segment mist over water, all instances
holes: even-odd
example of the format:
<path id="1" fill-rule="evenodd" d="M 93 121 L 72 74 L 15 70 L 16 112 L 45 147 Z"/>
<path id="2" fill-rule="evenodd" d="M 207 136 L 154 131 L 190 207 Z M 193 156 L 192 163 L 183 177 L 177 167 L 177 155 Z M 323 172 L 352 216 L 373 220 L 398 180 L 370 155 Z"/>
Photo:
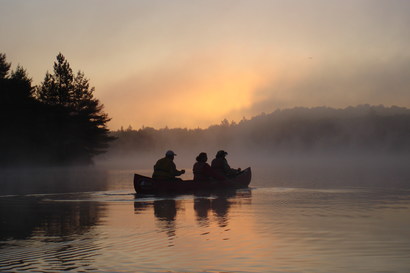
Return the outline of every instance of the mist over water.
<path id="1" fill-rule="evenodd" d="M 333 155 L 320 153 L 301 153 L 268 155 L 234 150 L 228 150 L 227 160 L 231 167 L 243 169 L 250 166 L 252 168 L 253 176 L 251 186 L 276 187 L 338 188 L 342 187 L 406 187 L 410 187 L 410 171 L 408 167 L 410 160 L 410 155 L 378 154 L 366 154 L 338 153 Z M 119 159 L 104 159 L 98 162 L 102 166 L 137 172 L 148 176 L 152 175 L 154 165 L 157 159 L 161 158 L 164 154 L 157 154 L 157 157 L 149 156 L 130 155 Z M 180 177 L 183 179 L 193 179 L 192 167 L 195 162 L 195 157 L 199 154 L 191 151 L 175 150 L 178 154 L 174 160 L 178 169 L 185 169 L 186 173 Z M 213 158 L 212 153 L 208 151 L 209 163 Z"/>
<path id="2" fill-rule="evenodd" d="M 11 195 L 40 194 L 58 193 L 79 192 L 83 192 L 101 190 L 105 190 L 107 186 L 108 171 L 103 169 L 94 167 L 33 167 L 31 168 L 27 167 L 25 168 L 10 168 L 0 170 L 0 193 L 3 195 L 11 194 Z"/>
<path id="3" fill-rule="evenodd" d="M 407 167 L 408 157 L 403 155 L 362 155 L 286 154 L 265 155 L 230 149 L 227 158 L 232 167 L 252 167 L 253 176 L 250 188 L 231 192 L 189 195 L 136 196 L 132 184 L 133 172 L 151 175 L 153 163 L 164 154 L 140 155 L 100 159 L 92 167 L 9 169 L 0 171 L 0 271 L 87 272 L 271 272 L 407 272 L 410 255 L 410 239 L 408 214 L 410 209 L 410 172 Z M 188 171 L 182 178 L 191 178 L 196 151 L 176 150 L 178 154 L 175 159 L 178 168 L 184 168 Z"/>
<path id="4" fill-rule="evenodd" d="M 410 156 L 404 127 L 401 122 L 394 132 L 360 130 L 353 133 L 349 130 L 335 131 L 315 124 L 305 127 L 295 136 L 292 128 L 299 132 L 300 126 L 292 127 L 286 122 L 287 134 L 271 129 L 251 135 L 233 133 L 238 127 L 226 124 L 208 131 L 171 130 L 147 130 L 119 132 L 123 137 L 109 152 L 96 158 L 93 167 L 60 167 L 4 168 L 0 170 L 0 271 L 79 272 L 320 272 L 391 272 L 408 273 L 410 256 L 409 214 L 410 210 Z M 169 149 L 175 150 L 177 168 L 187 170 L 182 179 L 191 179 L 196 155 L 206 151 L 210 162 L 219 149 L 227 150 L 229 164 L 234 168 L 252 167 L 252 180 L 249 188 L 232 191 L 179 195 L 137 195 L 133 187 L 133 173 L 151 176 L 155 162 Z M 166 142 L 162 136 L 171 136 Z M 201 133 L 204 138 L 196 139 Z"/>
<path id="5" fill-rule="evenodd" d="M 223 120 L 220 125 L 215 125 L 205 129 L 168 128 L 158 129 L 146 127 L 136 130 L 121 130 L 113 133 L 118 139 L 110 148 L 108 152 L 97 159 L 98 164 L 117 168 L 151 170 L 156 161 L 164 155 L 166 150 L 174 150 L 177 154 L 175 161 L 178 168 L 190 171 L 199 152 L 207 152 L 210 163 L 217 151 L 223 149 L 229 153 L 227 159 L 233 168 L 245 168 L 249 166 L 256 170 L 255 175 L 263 175 L 271 186 L 286 183 L 279 180 L 299 186 L 308 186 L 306 181 L 297 181 L 312 177 L 317 177 L 309 180 L 323 181 L 325 176 L 329 177 L 325 186 L 370 186 L 368 182 L 374 180 L 374 185 L 386 184 L 390 186 L 398 185 L 408 177 L 405 170 L 410 157 L 410 133 L 408 125 L 410 121 L 410 110 L 406 108 L 363 105 L 338 109 L 325 107 L 307 108 L 302 107 L 275 111 L 269 114 L 261 114 L 248 120 L 244 119 L 238 123 Z M 383 177 L 394 176 L 386 182 L 380 182 Z M 184 176 L 191 179 L 190 172 Z M 289 176 L 295 179 L 289 181 Z"/>
<path id="6" fill-rule="evenodd" d="M 410 255 L 409 211 L 410 189 L 399 185 L 387 186 L 398 177 L 408 182 L 408 173 L 386 172 L 387 168 L 382 171 L 369 173 L 361 166 L 338 169 L 329 168 L 331 164 L 319 164 L 324 168 L 305 162 L 305 166 L 295 160 L 291 163 L 276 164 L 274 168 L 254 167 L 253 172 L 254 176 L 250 188 L 237 191 L 189 195 L 135 195 L 132 185 L 132 173 L 138 169 L 113 169 L 103 171 L 99 169 L 52 169 L 34 177 L 33 171 L 27 171 L 15 188 L 7 188 L 7 194 L 2 190 L 0 196 L 0 271 L 85 272 L 315 272 L 407 272 Z M 31 187 L 23 190 L 18 186 L 27 185 L 36 181 Z M 374 181 L 380 181 L 379 185 L 375 188 Z M 64 183 L 71 183 L 70 188 Z"/>

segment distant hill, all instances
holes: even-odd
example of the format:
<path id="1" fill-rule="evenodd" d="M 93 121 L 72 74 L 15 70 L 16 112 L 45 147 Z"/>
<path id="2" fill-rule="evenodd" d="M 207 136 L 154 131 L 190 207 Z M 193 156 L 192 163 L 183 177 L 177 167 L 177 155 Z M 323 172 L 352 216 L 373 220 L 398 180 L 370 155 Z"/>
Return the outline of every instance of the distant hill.
<path id="1" fill-rule="evenodd" d="M 223 149 L 231 149 L 264 153 L 289 152 L 363 152 L 410 153 L 410 109 L 396 106 L 388 107 L 382 106 L 360 105 L 341 109 L 323 107 L 307 108 L 301 107 L 289 109 L 277 110 L 268 114 L 263 113 L 250 119 L 244 119 L 237 123 L 224 120 L 218 125 L 213 125 L 206 129 L 194 129 L 170 128 L 157 129 L 146 127 L 136 130 L 119 130 L 111 134 L 119 139 L 111 145 L 110 154 L 121 154 L 162 152 L 168 149 L 201 151 Z"/>

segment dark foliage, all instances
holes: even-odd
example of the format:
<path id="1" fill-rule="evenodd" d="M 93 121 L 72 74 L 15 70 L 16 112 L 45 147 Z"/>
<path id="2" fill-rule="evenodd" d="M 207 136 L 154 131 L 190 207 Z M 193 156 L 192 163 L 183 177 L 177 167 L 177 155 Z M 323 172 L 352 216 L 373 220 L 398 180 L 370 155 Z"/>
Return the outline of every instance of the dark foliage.
<path id="1" fill-rule="evenodd" d="M 94 88 L 89 88 L 89 83 L 82 72 L 78 72 L 76 76 L 73 76 L 72 70 L 62 54 L 58 54 L 53 74 L 47 73 L 42 84 L 36 88 L 32 86 L 31 81 L 23 67 L 18 66 L 16 70 L 10 72 L 10 64 L 6 62 L 6 54 L 0 54 L 0 119 L 2 126 L 2 134 L 0 138 L 0 162 L 1 166 L 56 164 L 90 164 L 94 156 L 103 152 L 107 149 L 109 142 L 114 138 L 109 136 L 106 124 L 109 120 L 108 116 L 102 111 L 103 107 L 98 100 L 93 97 Z"/>

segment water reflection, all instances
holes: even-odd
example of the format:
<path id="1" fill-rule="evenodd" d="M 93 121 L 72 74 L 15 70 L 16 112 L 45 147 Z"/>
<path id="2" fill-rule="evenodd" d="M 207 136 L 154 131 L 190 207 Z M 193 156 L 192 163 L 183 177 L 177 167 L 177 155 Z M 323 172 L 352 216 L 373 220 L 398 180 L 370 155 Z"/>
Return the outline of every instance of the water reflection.
<path id="1" fill-rule="evenodd" d="M 157 224 L 161 231 L 165 232 L 169 240 L 169 247 L 174 245 L 173 240 L 176 235 L 176 223 L 175 223 L 177 212 L 177 202 L 174 200 L 159 200 L 153 202 L 154 212 L 156 219 L 158 219 Z"/>
<path id="2" fill-rule="evenodd" d="M 231 192 L 175 196 L 136 196 L 131 192 L 115 191 L 33 195 L 0 197 L 0 215 L 2 240 L 0 240 L 0 272 L 26 271 L 47 272 L 73 271 L 81 272 L 284 272 L 408 272 L 408 261 L 410 257 L 409 228 L 410 194 L 409 190 L 268 188 L 255 188 Z"/>
<path id="3" fill-rule="evenodd" d="M 208 216 L 211 209 L 211 200 L 207 198 L 195 198 L 194 201 L 194 208 L 196 216 L 196 220 L 201 227 L 209 227 L 209 216 Z"/>
<path id="4" fill-rule="evenodd" d="M 134 202 L 134 212 L 135 214 L 139 214 L 145 211 L 152 206 L 152 202 Z"/>
<path id="5" fill-rule="evenodd" d="M 4 272 L 17 271 L 31 271 L 54 272 L 72 270 L 93 270 L 94 257 L 101 248 L 94 228 L 101 222 L 101 218 L 106 214 L 106 207 L 104 203 L 83 201 L 89 199 L 92 194 L 89 190 L 106 188 L 107 182 L 103 172 L 85 171 L 80 173 L 65 169 L 54 169 L 47 172 L 25 171 L 20 174 L 9 172 L 2 172 L 0 177 L 8 179 L 1 181 L 0 204 L 0 271 Z"/>
<path id="6" fill-rule="evenodd" d="M 47 268 L 52 272 L 88 268 L 92 267 L 93 257 L 100 248 L 97 242 L 97 238 L 94 232 L 94 228 L 105 213 L 105 207 L 95 202 L 69 202 L 50 200 L 48 198 L 56 198 L 56 196 L 45 195 L 38 197 L 0 197 L 0 268 L 5 271 L 24 270 L 30 264 L 30 269 L 35 270 Z M 42 260 L 44 264 L 38 262 L 38 258 Z M 60 198 L 65 196 L 58 196 Z"/>
<path id="7" fill-rule="evenodd" d="M 104 210 L 104 208 L 97 203 L 91 202 L 54 202 L 51 204 L 42 197 L 33 197 L 29 198 L 25 197 L 10 197 L 8 198 L 0 198 L 0 240 L 26 239 L 35 235 L 42 235 L 48 237 L 58 237 L 63 240 L 69 240 L 71 235 L 85 234 L 89 229 L 97 223 Z"/>
<path id="8" fill-rule="evenodd" d="M 209 227 L 213 221 L 220 227 L 227 227 L 229 224 L 229 212 L 232 206 L 245 202 L 250 203 L 251 201 L 251 189 L 243 189 L 241 190 L 220 191 L 218 192 L 197 194 L 193 196 L 193 209 L 196 222 L 201 227 Z M 134 214 L 140 214 L 151 209 L 157 221 L 157 226 L 171 239 L 176 236 L 176 223 L 178 211 L 190 211 L 183 208 L 186 203 L 192 203 L 190 202 L 184 202 L 184 200 L 178 200 L 178 196 L 161 196 L 160 199 L 155 199 L 151 201 L 137 201 L 141 198 L 145 198 L 143 196 L 136 195 L 134 205 Z"/>
<path id="9" fill-rule="evenodd" d="M 229 220 L 229 211 L 232 202 L 227 198 L 232 198 L 236 195 L 229 195 L 223 194 L 225 195 L 218 195 L 214 198 L 210 198 L 198 197 L 194 198 L 194 209 L 196 216 L 197 223 L 201 226 L 209 226 L 209 213 L 212 212 L 216 219 L 217 223 L 219 227 L 227 227 Z"/>

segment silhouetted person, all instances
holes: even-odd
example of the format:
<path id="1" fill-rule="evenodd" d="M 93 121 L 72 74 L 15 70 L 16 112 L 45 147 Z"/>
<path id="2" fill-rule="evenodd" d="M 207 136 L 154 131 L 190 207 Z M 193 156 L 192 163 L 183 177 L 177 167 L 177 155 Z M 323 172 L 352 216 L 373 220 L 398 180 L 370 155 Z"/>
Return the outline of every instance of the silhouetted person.
<path id="1" fill-rule="evenodd" d="M 217 172 L 217 173 L 226 177 L 231 177 L 237 175 L 241 170 L 240 168 L 236 169 L 231 168 L 228 163 L 225 157 L 228 153 L 223 150 L 221 150 L 217 152 L 216 156 L 213 160 L 211 164 L 212 169 Z"/>
<path id="2" fill-rule="evenodd" d="M 196 162 L 193 167 L 194 181 L 199 182 L 209 181 L 210 179 L 222 180 L 226 178 L 220 174 L 213 169 L 211 167 L 207 162 L 208 158 L 207 159 L 207 154 L 203 152 L 201 152 L 196 158 Z"/>
<path id="3" fill-rule="evenodd" d="M 177 170 L 176 167 L 175 163 L 173 162 L 175 154 L 172 150 L 168 150 L 165 155 L 165 157 L 158 160 L 154 166 L 154 171 L 152 176 L 154 179 L 167 180 L 175 180 L 177 175 L 178 176 L 179 176 L 185 173 L 185 170 Z"/>

